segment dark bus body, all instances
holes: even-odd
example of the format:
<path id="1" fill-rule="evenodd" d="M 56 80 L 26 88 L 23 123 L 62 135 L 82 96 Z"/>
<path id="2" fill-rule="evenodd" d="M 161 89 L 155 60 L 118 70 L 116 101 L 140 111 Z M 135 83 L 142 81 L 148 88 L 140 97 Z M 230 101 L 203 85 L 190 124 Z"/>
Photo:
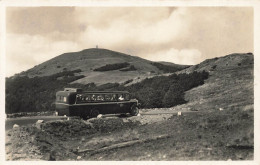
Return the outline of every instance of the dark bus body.
<path id="1" fill-rule="evenodd" d="M 100 114 L 124 114 L 129 113 L 134 116 L 139 113 L 138 106 L 138 101 L 135 99 L 130 99 L 130 94 L 126 91 L 90 91 L 84 92 L 80 89 L 74 88 L 65 88 L 65 91 L 58 91 L 56 94 L 56 108 L 58 115 L 62 116 L 66 115 L 67 116 L 79 116 L 83 118 L 94 117 L 98 116 Z"/>

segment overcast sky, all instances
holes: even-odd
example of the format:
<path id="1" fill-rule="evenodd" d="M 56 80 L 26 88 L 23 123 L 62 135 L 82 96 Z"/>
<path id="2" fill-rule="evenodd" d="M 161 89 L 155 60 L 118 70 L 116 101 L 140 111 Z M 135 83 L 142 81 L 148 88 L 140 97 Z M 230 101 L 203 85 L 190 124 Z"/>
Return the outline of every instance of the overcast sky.
<path id="1" fill-rule="evenodd" d="M 101 48 L 117 51 L 155 61 L 167 61 L 179 64 L 197 64 L 206 59 L 222 56 L 236 52 L 241 53 L 253 52 L 253 8 L 249 7 L 191 7 L 185 8 L 179 7 L 177 8 L 171 7 L 72 7 L 8 7 L 6 10 L 6 77 L 21 72 L 63 53 L 72 52 L 95 47 L 97 45 Z"/>

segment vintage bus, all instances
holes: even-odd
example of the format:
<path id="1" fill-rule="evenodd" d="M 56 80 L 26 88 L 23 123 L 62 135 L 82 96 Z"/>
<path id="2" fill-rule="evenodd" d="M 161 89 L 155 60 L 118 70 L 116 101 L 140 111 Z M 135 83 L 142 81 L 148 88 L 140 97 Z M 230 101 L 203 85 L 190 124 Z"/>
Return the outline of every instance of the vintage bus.
<path id="1" fill-rule="evenodd" d="M 65 88 L 64 91 L 58 91 L 56 94 L 56 100 L 55 104 L 56 106 L 56 110 L 60 116 L 79 116 L 85 119 L 92 117 L 96 117 L 100 114 L 125 114 L 129 113 L 133 116 L 137 116 L 139 112 L 138 105 L 139 107 L 138 100 L 134 99 L 131 99 L 130 93 L 126 91 L 82 91 L 82 89 L 76 88 Z"/>

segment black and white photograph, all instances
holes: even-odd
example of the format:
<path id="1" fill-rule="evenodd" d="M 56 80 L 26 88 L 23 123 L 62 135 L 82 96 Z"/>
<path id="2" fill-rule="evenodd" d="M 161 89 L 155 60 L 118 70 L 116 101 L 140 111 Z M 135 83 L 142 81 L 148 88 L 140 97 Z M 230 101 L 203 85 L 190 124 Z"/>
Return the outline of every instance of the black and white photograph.
<path id="1" fill-rule="evenodd" d="M 257 164 L 257 148 L 259 148 L 255 126 L 259 127 L 259 121 L 256 117 L 257 111 L 256 85 L 260 83 L 256 81 L 257 52 L 256 35 L 258 33 L 256 23 L 259 0 L 254 3 L 240 3 L 209 5 L 194 5 L 194 3 L 165 3 L 161 1 L 146 3 L 96 3 L 68 4 L 21 4 L 15 5 L 1 2 L 1 90 L 1 104 L 3 152 L 1 155 L 4 162 L 23 161 L 92 161 L 103 162 L 114 161 L 118 163 L 122 161 L 160 162 L 187 161 L 218 161 L 231 162 L 235 161 Z"/>

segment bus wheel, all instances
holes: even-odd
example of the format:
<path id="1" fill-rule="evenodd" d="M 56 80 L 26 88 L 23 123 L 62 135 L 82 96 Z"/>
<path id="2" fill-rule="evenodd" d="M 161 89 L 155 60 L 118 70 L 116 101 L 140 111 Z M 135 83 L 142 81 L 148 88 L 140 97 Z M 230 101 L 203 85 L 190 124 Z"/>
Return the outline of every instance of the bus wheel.
<path id="1" fill-rule="evenodd" d="M 91 115 L 91 117 L 97 117 L 99 115 L 99 111 L 95 109 L 96 110 L 92 110 Z"/>
<path id="2" fill-rule="evenodd" d="M 84 115 L 80 117 L 84 120 L 86 120 L 90 118 L 86 115 Z"/>
<path id="3" fill-rule="evenodd" d="M 131 115 L 133 116 L 137 116 L 139 114 L 139 110 L 137 106 L 132 106 L 130 112 Z"/>

